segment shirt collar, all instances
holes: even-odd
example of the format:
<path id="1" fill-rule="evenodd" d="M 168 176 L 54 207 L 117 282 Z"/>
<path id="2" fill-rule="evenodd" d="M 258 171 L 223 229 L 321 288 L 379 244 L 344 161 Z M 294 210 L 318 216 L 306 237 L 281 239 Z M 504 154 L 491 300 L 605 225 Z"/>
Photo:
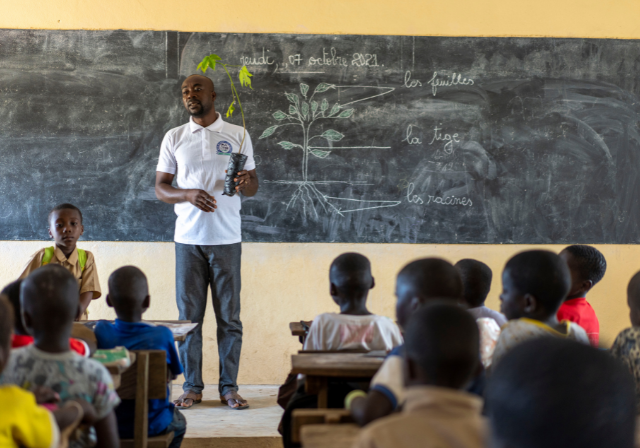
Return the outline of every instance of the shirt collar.
<path id="1" fill-rule="evenodd" d="M 463 391 L 440 387 L 430 386 L 413 386 L 406 389 L 406 400 L 404 406 L 404 411 L 408 413 L 419 412 L 432 412 L 440 414 L 444 412 L 450 415 L 474 414 L 481 415 L 482 405 L 482 399 L 474 395 Z"/>
<path id="2" fill-rule="evenodd" d="M 114 322 L 116 327 L 121 329 L 125 329 L 134 327 L 147 326 L 154 326 L 154 325 L 147 322 L 127 322 L 116 318 Z"/>
<path id="3" fill-rule="evenodd" d="M 190 118 L 190 124 L 189 122 L 191 132 L 194 133 L 200 130 L 205 129 L 211 132 L 221 132 L 223 127 L 224 123 L 219 112 L 216 113 L 218 117 L 212 124 L 205 128 L 202 126 L 194 122 L 193 117 Z"/>
<path id="4" fill-rule="evenodd" d="M 78 261 L 78 256 L 77 247 L 75 248 L 68 258 L 63 253 L 60 248 L 59 249 L 56 244 L 54 253 L 56 258 L 61 262 L 65 262 L 66 261 L 72 265 L 76 265 Z"/>

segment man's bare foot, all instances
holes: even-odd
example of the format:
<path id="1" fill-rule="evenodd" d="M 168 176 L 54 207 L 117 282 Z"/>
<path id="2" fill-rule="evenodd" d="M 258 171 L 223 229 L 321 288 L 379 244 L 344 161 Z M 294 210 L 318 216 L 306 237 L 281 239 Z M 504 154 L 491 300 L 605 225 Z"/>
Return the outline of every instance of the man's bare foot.
<path id="1" fill-rule="evenodd" d="M 238 410 L 245 409 L 249 407 L 249 405 L 246 400 L 245 400 L 235 391 L 230 391 L 220 397 L 221 399 L 221 403 L 229 406 L 230 408 Z"/>
<path id="2" fill-rule="evenodd" d="M 177 400 L 174 400 L 174 403 L 179 409 L 184 410 L 191 408 L 193 405 L 201 403 L 202 399 L 202 394 L 198 394 L 193 391 L 187 391 L 181 395 Z"/>

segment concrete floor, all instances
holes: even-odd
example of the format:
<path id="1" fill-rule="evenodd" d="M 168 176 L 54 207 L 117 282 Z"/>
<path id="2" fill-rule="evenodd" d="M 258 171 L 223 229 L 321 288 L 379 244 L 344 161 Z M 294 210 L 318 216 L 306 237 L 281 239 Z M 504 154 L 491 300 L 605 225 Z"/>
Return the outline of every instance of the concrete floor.
<path id="1" fill-rule="evenodd" d="M 249 402 L 250 408 L 243 410 L 233 410 L 220 402 L 216 384 L 205 387 L 203 394 L 203 402 L 183 412 L 187 420 L 187 431 L 182 448 L 282 448 L 281 437 L 277 429 L 283 410 L 275 403 L 279 386 L 240 386 L 240 394 Z M 172 397 L 177 398 L 182 392 L 182 385 L 173 385 Z"/>

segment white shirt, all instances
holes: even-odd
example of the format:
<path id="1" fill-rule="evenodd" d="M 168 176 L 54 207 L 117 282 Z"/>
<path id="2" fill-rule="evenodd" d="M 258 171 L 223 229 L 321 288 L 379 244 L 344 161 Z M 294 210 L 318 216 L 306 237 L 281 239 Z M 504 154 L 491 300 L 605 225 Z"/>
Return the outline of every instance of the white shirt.
<path id="1" fill-rule="evenodd" d="M 205 128 L 195 123 L 192 119 L 187 123 L 167 132 L 162 142 L 157 171 L 174 174 L 178 189 L 201 189 L 213 196 L 217 202 L 217 209 L 213 212 L 204 212 L 188 202 L 177 203 L 174 207 L 177 218 L 174 237 L 175 242 L 193 245 L 223 245 L 241 242 L 241 199 L 239 193 L 231 197 L 223 195 L 225 174 L 231 153 L 237 153 L 243 138 L 243 128 L 223 121 L 219 113 L 215 122 Z M 248 156 L 244 167 L 247 171 L 255 169 L 252 142 L 247 131 L 242 152 Z"/>

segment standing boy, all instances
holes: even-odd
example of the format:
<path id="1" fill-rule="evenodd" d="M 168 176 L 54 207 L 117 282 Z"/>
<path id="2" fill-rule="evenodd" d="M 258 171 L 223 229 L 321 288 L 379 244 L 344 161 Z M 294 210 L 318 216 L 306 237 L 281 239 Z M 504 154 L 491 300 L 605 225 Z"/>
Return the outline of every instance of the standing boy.
<path id="1" fill-rule="evenodd" d="M 91 301 L 100 297 L 101 293 L 95 260 L 92 252 L 76 248 L 76 243 L 84 231 L 82 213 L 77 207 L 71 204 L 66 203 L 55 206 L 48 216 L 49 225 L 49 236 L 55 240 L 55 246 L 42 249 L 34 254 L 19 279 L 24 279 L 32 272 L 42 266 L 49 264 L 57 264 L 62 266 L 66 269 L 76 278 L 79 288 L 80 297 L 76 320 L 88 316 L 87 309 Z"/>
<path id="2" fill-rule="evenodd" d="M 169 380 L 174 379 L 183 372 L 175 346 L 173 335 L 168 328 L 149 324 L 142 322 L 142 315 L 150 306 L 147 278 L 141 270 L 133 266 L 125 266 L 114 271 L 109 279 L 109 292 L 107 296 L 107 304 L 115 309 L 117 316 L 114 324 L 101 320 L 96 325 L 95 332 L 99 349 L 108 349 L 123 346 L 130 350 L 166 350 L 167 358 Z M 170 432 L 175 433 L 169 448 L 179 448 L 186 432 L 186 420 L 174 404 L 169 402 L 170 392 L 167 386 L 167 399 L 149 400 L 148 435 L 151 437 Z M 134 438 L 135 400 L 124 400 L 116 410 L 120 438 Z"/>
<path id="3" fill-rule="evenodd" d="M 592 307 L 586 299 L 586 295 L 603 277 L 606 271 L 606 261 L 602 253 L 592 246 L 582 245 L 571 245 L 560 252 L 560 256 L 567 264 L 571 273 L 571 287 L 566 299 L 559 309 L 557 315 L 559 321 L 566 320 L 580 325 L 586 332 L 592 346 L 599 347 L 599 322 L 595 312 Z"/>

